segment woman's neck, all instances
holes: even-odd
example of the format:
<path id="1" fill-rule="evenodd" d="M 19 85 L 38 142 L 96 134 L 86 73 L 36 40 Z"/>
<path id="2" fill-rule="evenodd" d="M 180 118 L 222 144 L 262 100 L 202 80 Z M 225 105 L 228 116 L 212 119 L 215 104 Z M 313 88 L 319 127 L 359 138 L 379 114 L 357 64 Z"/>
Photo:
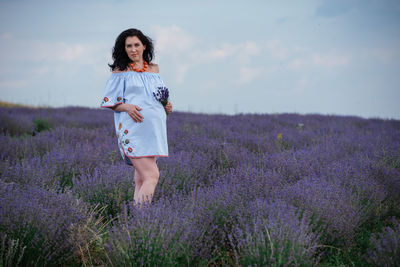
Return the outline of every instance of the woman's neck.
<path id="1" fill-rule="evenodd" d="M 136 66 L 134 67 L 143 67 L 144 62 L 143 59 L 141 59 L 137 61 L 133 61 L 134 65 Z"/>

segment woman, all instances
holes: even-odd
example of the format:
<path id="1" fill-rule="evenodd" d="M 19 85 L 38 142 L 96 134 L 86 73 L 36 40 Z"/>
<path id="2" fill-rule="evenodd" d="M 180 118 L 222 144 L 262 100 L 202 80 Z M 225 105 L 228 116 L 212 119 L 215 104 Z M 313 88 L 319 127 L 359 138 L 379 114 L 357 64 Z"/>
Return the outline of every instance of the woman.
<path id="1" fill-rule="evenodd" d="M 159 66 L 152 62 L 154 51 L 152 40 L 137 29 L 129 29 L 124 31 L 117 37 L 112 55 L 114 61 L 112 65 L 108 64 L 113 72 L 107 81 L 103 100 L 100 106 L 104 108 L 111 108 L 114 112 L 115 131 L 118 137 L 118 146 L 122 157 L 128 165 L 133 166 L 135 170 L 135 187 L 134 200 L 135 206 L 141 207 L 143 202 L 151 203 L 154 191 L 159 179 L 159 171 L 157 165 L 157 157 L 168 157 L 168 149 L 166 123 L 166 117 L 172 110 L 172 105 L 169 101 L 165 107 L 152 95 L 161 87 L 165 87 L 159 73 Z"/>

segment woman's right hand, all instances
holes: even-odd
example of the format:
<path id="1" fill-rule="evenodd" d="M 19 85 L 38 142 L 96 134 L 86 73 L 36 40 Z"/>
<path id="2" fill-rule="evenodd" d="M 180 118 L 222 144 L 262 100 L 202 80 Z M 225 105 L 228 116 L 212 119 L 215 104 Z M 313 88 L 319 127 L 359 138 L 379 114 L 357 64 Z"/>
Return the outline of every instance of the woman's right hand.
<path id="1" fill-rule="evenodd" d="M 143 109 L 139 107 L 139 106 L 131 104 L 129 104 L 129 105 L 126 109 L 126 111 L 132 119 L 136 122 L 142 122 L 143 120 L 143 116 L 138 112 Z"/>

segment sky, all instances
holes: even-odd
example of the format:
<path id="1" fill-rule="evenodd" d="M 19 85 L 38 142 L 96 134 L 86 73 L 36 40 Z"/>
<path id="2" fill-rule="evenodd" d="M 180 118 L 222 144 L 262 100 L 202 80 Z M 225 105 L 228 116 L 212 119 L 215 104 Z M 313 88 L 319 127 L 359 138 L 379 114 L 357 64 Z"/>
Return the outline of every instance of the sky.
<path id="1" fill-rule="evenodd" d="M 365 118 L 400 119 L 400 1 L 374 0 L 325 0 L 284 1 L 186 0 L 152 1 L 94 0 L 44 1 L 0 0 L 0 100 L 23 104 L 55 107 L 76 106 L 99 108 L 103 95 L 106 81 L 111 74 L 108 63 L 112 63 L 111 53 L 117 37 L 122 31 L 131 28 L 139 29 L 154 41 L 155 55 L 153 62 L 159 65 L 161 78 L 170 91 L 170 98 L 174 111 L 215 114 L 267 114 L 286 113 L 358 116 Z"/>

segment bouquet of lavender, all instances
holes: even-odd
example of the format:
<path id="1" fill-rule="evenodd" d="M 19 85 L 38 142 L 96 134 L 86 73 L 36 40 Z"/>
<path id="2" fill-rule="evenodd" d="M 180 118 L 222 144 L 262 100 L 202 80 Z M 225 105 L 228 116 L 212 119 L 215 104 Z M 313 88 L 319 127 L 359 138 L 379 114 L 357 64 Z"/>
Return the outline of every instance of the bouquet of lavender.
<path id="1" fill-rule="evenodd" d="M 166 106 L 168 103 L 169 91 L 167 87 L 163 87 L 163 86 L 161 87 L 156 87 L 158 88 L 157 93 L 154 93 L 153 91 L 153 96 L 164 106 Z M 167 115 L 169 115 L 168 113 Z"/>

